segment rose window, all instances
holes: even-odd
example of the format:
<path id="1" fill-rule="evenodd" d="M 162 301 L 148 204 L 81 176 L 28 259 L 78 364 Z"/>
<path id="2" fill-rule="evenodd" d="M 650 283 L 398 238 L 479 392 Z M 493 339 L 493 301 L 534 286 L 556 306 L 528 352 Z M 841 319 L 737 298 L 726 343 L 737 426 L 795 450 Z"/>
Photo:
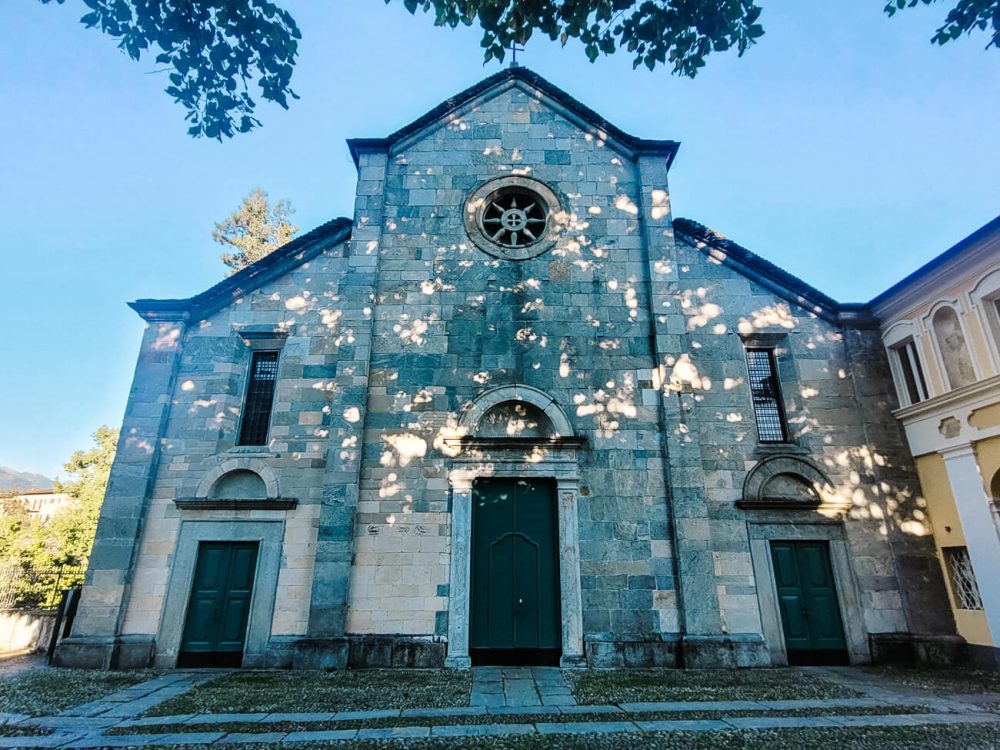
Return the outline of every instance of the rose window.
<path id="1" fill-rule="evenodd" d="M 533 244 L 543 237 L 547 228 L 548 214 L 546 203 L 536 194 L 522 188 L 508 188 L 497 191 L 486 199 L 481 214 L 482 232 L 493 242 L 505 248 L 523 248 Z"/>

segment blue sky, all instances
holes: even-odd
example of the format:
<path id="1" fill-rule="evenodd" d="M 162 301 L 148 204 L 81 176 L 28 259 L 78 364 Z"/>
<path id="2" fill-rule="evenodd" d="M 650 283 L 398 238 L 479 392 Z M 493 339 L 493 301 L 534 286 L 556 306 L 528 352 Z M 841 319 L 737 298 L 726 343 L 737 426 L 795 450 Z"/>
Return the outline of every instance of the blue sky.
<path id="1" fill-rule="evenodd" d="M 55 475 L 73 450 L 87 445 L 98 424 L 120 425 L 143 324 L 124 303 L 135 298 L 190 296 L 225 275 L 210 230 L 256 185 L 292 202 L 302 231 L 352 210 L 355 172 L 344 142 L 347 137 L 385 135 L 500 67 L 495 62 L 484 68 L 476 30 L 446 31 L 381 0 L 286 0 L 304 34 L 293 85 L 302 98 L 288 111 L 262 107 L 263 129 L 222 144 L 186 137 L 182 111 L 162 91 L 166 78 L 152 61 L 130 62 L 112 40 L 77 23 L 85 8 L 80 0 L 44 6 L 35 0 L 7 0 L 0 35 L 0 317 L 5 326 L 0 384 L 0 465 Z M 928 41 L 951 2 L 918 8 L 887 20 L 880 0 L 761 0 L 766 36 L 743 58 L 717 54 L 694 81 L 632 68 L 626 55 L 588 64 L 579 48 L 531 40 L 522 62 L 638 137 L 678 139 L 683 144 L 670 176 L 675 213 L 707 224 L 841 300 L 865 301 L 989 220 L 1000 211 L 1000 51 L 984 51 L 985 34 L 936 48 Z"/>

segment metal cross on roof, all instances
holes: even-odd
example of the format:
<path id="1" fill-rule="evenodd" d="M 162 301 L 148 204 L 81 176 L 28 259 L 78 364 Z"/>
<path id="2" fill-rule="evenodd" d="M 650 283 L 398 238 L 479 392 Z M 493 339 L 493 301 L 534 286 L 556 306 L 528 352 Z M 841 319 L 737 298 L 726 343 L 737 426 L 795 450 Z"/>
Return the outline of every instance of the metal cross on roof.
<path id="1" fill-rule="evenodd" d="M 518 67 L 517 56 L 517 52 L 523 52 L 525 47 L 521 46 L 519 47 L 515 40 L 511 45 L 510 50 L 512 54 L 511 67 Z"/>

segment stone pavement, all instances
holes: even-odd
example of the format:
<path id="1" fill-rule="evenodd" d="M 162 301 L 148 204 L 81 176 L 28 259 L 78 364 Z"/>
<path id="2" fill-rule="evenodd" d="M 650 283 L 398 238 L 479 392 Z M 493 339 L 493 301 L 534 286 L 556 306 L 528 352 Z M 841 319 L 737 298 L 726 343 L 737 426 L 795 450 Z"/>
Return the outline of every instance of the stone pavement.
<path id="1" fill-rule="evenodd" d="M 473 681 L 470 705 L 490 707 L 562 706 L 575 705 L 575 701 L 560 669 L 555 667 L 480 667 L 473 670 Z"/>
<path id="2" fill-rule="evenodd" d="M 811 672 L 864 694 L 857 698 L 754 701 L 720 701 L 621 703 L 613 705 L 576 705 L 559 669 L 527 668 L 488 668 L 474 670 L 471 705 L 444 708 L 302 713 L 191 714 L 176 716 L 139 717 L 142 713 L 208 679 L 218 676 L 219 672 L 172 672 L 51 717 L 0 715 L 0 724 L 53 728 L 53 734 L 41 736 L 0 737 L 0 748 L 70 748 L 137 747 L 172 744 L 242 744 L 266 742 L 297 744 L 388 739 L 529 735 L 637 734 L 670 731 L 754 730 L 784 728 L 845 728 L 849 727 L 1000 724 L 1000 715 L 981 708 L 982 696 L 968 702 L 955 695 L 945 698 L 899 688 L 881 678 L 850 669 L 808 668 Z M 337 728 L 337 723 L 396 718 L 411 720 L 427 718 L 427 725 L 374 728 Z M 726 716 L 726 712 L 790 712 L 803 709 L 828 709 L 839 713 L 814 716 Z M 649 715 L 689 712 L 719 712 L 717 718 L 669 720 Z M 856 714 L 842 713 L 854 709 L 914 710 L 918 705 L 920 713 Z M 110 727 L 151 728 L 146 734 L 105 735 Z M 489 721 L 491 716 L 525 716 L 524 722 L 500 724 Z M 448 718 L 482 717 L 476 724 L 452 724 Z M 192 732 L 162 731 L 178 725 L 199 728 Z M 240 724 L 240 731 L 224 731 L 222 725 Z M 289 723 L 300 725 L 293 732 L 277 726 Z"/>

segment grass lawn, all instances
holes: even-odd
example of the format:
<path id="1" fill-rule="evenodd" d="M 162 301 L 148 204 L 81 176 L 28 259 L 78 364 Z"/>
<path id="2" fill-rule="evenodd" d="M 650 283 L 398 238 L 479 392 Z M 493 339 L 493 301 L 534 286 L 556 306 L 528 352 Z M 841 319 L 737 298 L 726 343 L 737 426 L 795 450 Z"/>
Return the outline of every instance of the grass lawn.
<path id="1" fill-rule="evenodd" d="M 652 669 L 629 669 L 621 670 L 565 672 L 566 678 L 578 703 L 585 704 L 605 704 L 643 702 L 813 699 L 859 697 L 859 693 L 810 675 L 785 669 L 692 670 Z"/>
<path id="2" fill-rule="evenodd" d="M 400 741 L 309 743 L 310 750 L 328 750 L 349 747 L 353 750 L 452 750 L 459 748 L 489 748 L 493 750 L 555 750 L 584 747 L 596 750 L 633 750 L 637 748 L 656 750 L 786 750 L 808 748 L 835 748 L 839 750 L 940 750 L 944 748 L 960 748 L 964 750 L 994 750 L 1000 746 L 1000 727 L 971 725 L 883 728 L 754 730 L 750 731 L 688 732 L 684 731 L 638 735 L 634 733 L 607 735 L 563 735 L 446 739 L 412 739 Z M 288 745 L 272 744 L 240 744 L 241 750 L 287 750 Z M 159 746 L 156 750 L 207 750 L 207 745 L 184 745 L 180 746 Z"/>
<path id="3" fill-rule="evenodd" d="M 157 673 L 146 671 L 109 671 L 61 669 L 51 668 L 32 670 L 0 680 L 0 713 L 13 713 L 40 716 L 58 713 L 66 709 L 96 700 L 119 690 L 155 677 Z"/>
<path id="4" fill-rule="evenodd" d="M 172 715 L 198 713 L 297 712 L 320 712 L 400 708 L 463 706 L 469 703 L 471 688 L 471 673 L 452 670 L 373 670 L 333 672 L 251 671 L 232 672 L 151 709 L 149 715 Z"/>
<path id="5" fill-rule="evenodd" d="M 900 687 L 927 691 L 938 695 L 955 694 L 977 694 L 988 692 L 1000 694 L 1000 672 L 995 672 L 962 668 L 918 668 L 878 666 L 864 668 L 865 672 L 891 680 Z"/>

